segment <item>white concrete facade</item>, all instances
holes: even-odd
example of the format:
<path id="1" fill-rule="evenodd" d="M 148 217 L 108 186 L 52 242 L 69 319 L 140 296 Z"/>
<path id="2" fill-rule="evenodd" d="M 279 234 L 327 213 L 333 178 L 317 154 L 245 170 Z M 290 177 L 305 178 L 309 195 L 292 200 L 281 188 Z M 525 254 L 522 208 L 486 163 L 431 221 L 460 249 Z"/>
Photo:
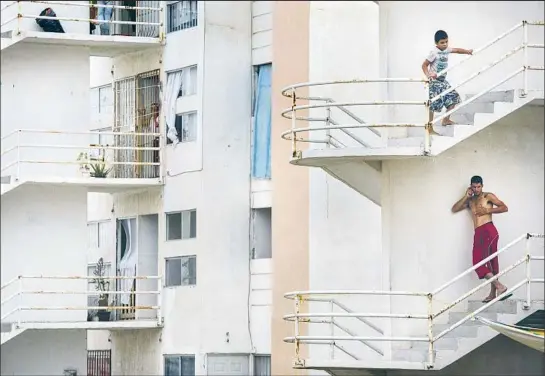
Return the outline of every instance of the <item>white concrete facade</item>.
<path id="1" fill-rule="evenodd" d="M 166 34 L 166 45 L 160 49 L 111 58 L 95 58 L 91 60 L 91 87 L 106 85 L 115 80 L 159 68 L 164 96 L 167 74 L 192 66 L 197 66 L 196 94 L 177 98 L 175 105 L 176 114 L 192 111 L 197 113 L 196 141 L 167 145 L 165 149 L 165 189 L 108 195 L 95 193 L 89 194 L 88 222 L 102 222 L 111 232 L 109 239 L 115 239 L 115 219 L 137 217 L 148 214 L 157 214 L 159 219 L 158 258 L 158 274 L 165 276 L 165 259 L 195 255 L 197 268 L 196 286 L 164 287 L 162 305 L 164 328 L 156 330 L 120 331 L 88 331 L 88 349 L 112 349 L 112 374 L 162 374 L 164 355 L 195 355 L 195 374 L 213 374 L 213 370 L 208 370 L 208 354 L 246 354 L 251 368 L 250 354 L 270 355 L 270 316 L 272 269 L 270 261 L 270 221 L 261 220 L 259 232 L 269 233 L 269 240 L 257 245 L 269 258 L 251 260 L 252 207 L 270 209 L 270 181 L 252 181 L 250 174 L 251 118 L 253 65 L 270 62 L 270 46 L 257 46 L 252 40 L 252 14 L 259 19 L 250 2 L 197 2 L 197 26 Z M 197 233 L 195 239 L 167 240 L 166 213 L 194 209 L 197 213 Z M 115 265 L 115 245 L 110 242 L 110 248 L 89 249 L 89 264 L 100 257 Z M 259 50 L 260 60 L 252 59 L 252 50 Z M 265 28 L 272 26 L 265 16 Z"/>
<path id="2" fill-rule="evenodd" d="M 543 213 L 541 207 L 543 183 L 542 107 L 529 107 L 518 118 L 496 124 L 436 158 L 430 159 L 400 159 L 383 162 L 377 183 L 380 207 L 320 169 L 310 169 L 309 290 L 374 290 L 431 291 L 471 266 L 472 226 L 468 213 L 452 214 L 449 208 L 460 198 L 472 175 L 482 175 L 486 191 L 495 193 L 509 205 L 509 212 L 493 216 L 500 233 L 500 248 L 525 232 L 544 233 Z M 422 78 L 421 64 L 433 46 L 433 35 L 437 29 L 447 30 L 451 47 L 477 49 L 523 20 L 542 18 L 543 2 L 387 2 L 310 2 L 309 82 L 387 77 L 392 78 Z M 383 84 L 343 85 L 309 88 L 311 95 L 329 96 L 339 102 L 374 100 L 426 100 L 426 92 L 421 84 Z M 426 314 L 426 298 L 344 297 L 342 302 L 355 312 L 415 313 Z M 425 111 L 394 107 L 359 106 L 349 108 L 368 123 L 381 119 L 401 123 L 427 121 Z M 522 29 L 448 76 L 454 85 L 523 42 Z M 522 64 L 522 52 L 515 59 L 498 65 L 482 76 L 459 89 L 460 95 L 475 94 L 507 75 Z M 373 319 L 373 323 L 384 329 L 387 336 L 426 336 L 426 321 Z M 447 303 L 479 284 L 476 274 L 472 273 L 440 295 L 441 302 Z M 370 363 L 381 359 L 380 355 L 357 342 L 342 342 L 343 347 Z M 377 336 L 376 332 L 354 321 L 340 321 L 359 336 Z M 330 359 L 330 346 L 310 346 L 309 358 L 317 360 Z M 500 258 L 500 268 L 509 266 L 524 254 L 521 243 L 517 249 Z M 391 138 L 421 135 L 414 130 L 386 128 L 380 131 Z M 529 43 L 542 43 L 542 27 L 529 28 Z M 403 343 L 373 342 L 389 358 L 392 348 L 401 347 Z M 360 162 L 346 163 L 346 174 L 366 174 Z M 522 75 L 494 89 L 507 90 L 522 87 Z M 311 335 L 330 335 L 329 325 L 313 325 L 309 331 Z M 511 286 L 523 277 L 524 271 L 520 269 L 502 280 Z M 310 303 L 309 312 L 329 312 L 329 304 Z M 543 90 L 543 82 L 529 75 L 529 86 L 534 90 Z M 347 124 L 356 123 L 332 108 L 332 116 Z M 324 109 L 310 110 L 311 117 L 325 117 Z M 351 130 L 363 139 L 370 134 L 366 129 Z M 350 147 L 361 147 L 346 136 L 341 141 Z M 335 359 L 354 360 L 336 349 Z M 542 286 L 536 285 L 531 294 L 535 297 L 541 296 Z M 537 59 L 543 50 L 529 52 L 529 59 Z M 539 242 L 534 245 L 537 256 L 544 254 Z M 450 65 L 466 57 L 452 55 Z M 523 300 L 525 292 L 522 288 L 514 297 Z M 347 335 L 343 331 L 335 330 L 337 336 Z M 543 273 L 532 269 L 540 277 Z M 463 303 L 457 310 L 465 310 Z"/>

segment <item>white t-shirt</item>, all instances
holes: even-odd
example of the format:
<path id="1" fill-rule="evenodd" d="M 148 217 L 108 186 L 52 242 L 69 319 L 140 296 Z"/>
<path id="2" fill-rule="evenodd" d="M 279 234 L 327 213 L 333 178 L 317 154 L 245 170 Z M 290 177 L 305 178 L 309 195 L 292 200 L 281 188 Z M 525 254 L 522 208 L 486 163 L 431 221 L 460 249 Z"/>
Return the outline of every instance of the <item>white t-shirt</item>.
<path id="1" fill-rule="evenodd" d="M 448 48 L 442 51 L 439 48 L 435 47 L 429 54 L 426 59 L 430 62 L 429 71 L 430 75 L 432 73 L 438 74 L 443 70 L 447 69 L 448 65 L 448 56 L 452 51 L 452 49 Z M 447 75 L 443 75 L 444 78 Z"/>

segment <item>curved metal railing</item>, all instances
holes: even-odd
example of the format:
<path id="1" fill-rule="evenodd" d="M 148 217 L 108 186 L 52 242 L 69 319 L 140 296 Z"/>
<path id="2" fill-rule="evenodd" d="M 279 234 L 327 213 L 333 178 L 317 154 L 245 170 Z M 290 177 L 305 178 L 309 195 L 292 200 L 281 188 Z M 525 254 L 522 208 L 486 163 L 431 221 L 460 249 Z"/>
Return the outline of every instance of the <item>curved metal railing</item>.
<path id="1" fill-rule="evenodd" d="M 283 297 L 294 301 L 294 313 L 285 315 L 284 320 L 294 323 L 294 335 L 284 338 L 285 342 L 294 344 L 296 364 L 304 365 L 304 360 L 300 358 L 300 348 L 301 344 L 318 345 L 330 345 L 332 349 L 330 353 L 332 358 L 334 354 L 333 347 L 339 349 L 358 361 L 358 356 L 347 351 L 339 342 L 348 341 L 354 341 L 361 342 L 383 357 L 384 353 L 369 343 L 376 342 L 403 342 L 407 341 L 424 342 L 428 344 L 428 358 L 426 367 L 430 369 L 434 367 L 435 357 L 435 343 L 447 334 L 499 301 L 502 297 L 512 293 L 526 285 L 526 296 L 524 306 L 527 310 L 531 307 L 532 299 L 531 289 L 532 283 L 544 283 L 544 278 L 532 278 L 531 273 L 531 260 L 544 261 L 544 255 L 530 255 L 530 241 L 537 238 L 544 239 L 544 234 L 532 234 L 528 233 L 520 236 L 499 250 L 432 291 L 411 291 L 344 290 L 298 291 L 286 293 Z M 479 290 L 489 285 L 501 277 L 510 272 L 521 264 L 525 264 L 526 273 L 525 277 L 502 294 L 464 317 L 438 334 L 433 334 L 436 320 Z M 487 280 L 450 302 L 445 304 L 437 298 L 438 294 L 481 266 L 512 248 L 521 241 L 526 241 L 525 255 L 493 277 Z M 362 297 L 377 296 L 388 297 L 399 296 L 427 298 L 427 308 L 424 313 L 406 312 L 402 313 L 366 312 L 355 312 L 342 305 L 343 312 L 333 312 L 333 306 L 338 296 L 357 296 Z M 385 336 L 381 329 L 367 319 L 381 319 L 398 319 L 426 321 L 428 328 L 426 335 L 418 336 Z M 380 334 L 373 336 L 358 336 L 340 327 L 348 336 L 339 336 L 334 334 L 334 327 L 338 327 L 336 318 L 350 318 L 358 320 Z M 319 335 L 301 335 L 301 324 L 328 324 L 331 328 L 329 336 Z M 331 312 L 302 312 L 302 302 L 330 302 Z M 433 306 L 441 307 L 434 311 Z"/>
<path id="2" fill-rule="evenodd" d="M 528 44 L 528 26 L 544 26 L 544 21 L 521 21 L 507 31 L 473 51 L 473 55 L 451 66 L 438 75 L 442 76 L 473 58 L 521 28 L 523 30 L 522 43 L 499 58 L 489 63 L 447 90 L 430 99 L 427 88 L 429 81 L 425 79 L 415 78 L 387 78 L 340 80 L 301 83 L 288 86 L 282 90 L 282 95 L 292 99 L 292 106 L 282 111 L 281 115 L 292 122 L 290 130 L 282 133 L 281 137 L 292 142 L 292 156 L 297 159 L 302 153 L 297 147 L 297 142 L 324 144 L 328 147 L 342 148 L 346 146 L 330 133 L 333 129 L 345 133 L 358 129 L 367 129 L 380 137 L 374 128 L 424 128 L 424 138 L 423 155 L 429 155 L 431 146 L 431 132 L 433 125 L 462 109 L 482 96 L 518 75 L 523 74 L 523 85 L 520 96 L 526 96 L 528 89 L 528 71 L 543 71 L 545 66 L 529 66 L 528 61 L 528 49 L 544 49 L 544 44 Z M 336 103 L 331 98 L 301 94 L 301 90 L 321 86 L 364 84 L 371 83 L 414 83 L 425 84 L 426 89 L 422 91 L 422 101 L 409 100 L 368 101 Z M 523 65 L 504 77 L 467 100 L 463 101 L 452 110 L 446 112 L 430 121 L 429 116 L 429 109 L 430 103 L 446 95 L 452 91 L 480 76 L 495 66 L 518 53 L 523 50 Z M 421 122 L 390 122 L 380 121 L 366 124 L 363 120 L 352 124 L 340 124 L 331 120 L 331 108 L 345 109 L 352 106 L 418 106 L 422 108 L 423 117 Z M 301 111 L 307 111 L 312 109 L 326 109 L 326 115 L 322 117 L 317 117 L 301 115 Z M 323 123 L 323 126 L 296 127 L 297 120 L 312 123 Z M 312 138 L 306 134 L 317 131 L 325 131 L 325 137 Z M 373 147 L 368 143 L 357 140 L 352 133 L 351 137 L 364 147 Z M 305 101 L 310 104 L 299 105 L 296 101 Z"/>

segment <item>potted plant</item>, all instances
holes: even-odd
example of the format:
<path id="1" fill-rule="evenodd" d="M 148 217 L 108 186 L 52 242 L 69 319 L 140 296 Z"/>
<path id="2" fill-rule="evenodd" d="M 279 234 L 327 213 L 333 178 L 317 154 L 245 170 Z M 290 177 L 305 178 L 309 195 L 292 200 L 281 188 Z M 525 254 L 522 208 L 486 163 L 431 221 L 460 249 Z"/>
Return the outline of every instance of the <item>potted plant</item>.
<path id="1" fill-rule="evenodd" d="M 108 295 L 107 291 L 109 291 L 110 283 L 105 277 L 105 267 L 102 256 L 98 261 L 95 269 L 93 273 L 96 278 L 92 279 L 92 282 L 95 286 L 96 290 L 100 292 L 99 294 L 98 307 L 108 307 Z M 99 309 L 97 313 L 98 321 L 109 321 L 110 315 L 110 311 L 107 309 Z"/>
<path id="2" fill-rule="evenodd" d="M 91 170 L 90 175 L 91 177 L 100 178 L 106 178 L 109 173 L 111 170 L 111 168 L 106 169 L 106 164 L 103 162 L 99 162 L 91 164 Z"/>

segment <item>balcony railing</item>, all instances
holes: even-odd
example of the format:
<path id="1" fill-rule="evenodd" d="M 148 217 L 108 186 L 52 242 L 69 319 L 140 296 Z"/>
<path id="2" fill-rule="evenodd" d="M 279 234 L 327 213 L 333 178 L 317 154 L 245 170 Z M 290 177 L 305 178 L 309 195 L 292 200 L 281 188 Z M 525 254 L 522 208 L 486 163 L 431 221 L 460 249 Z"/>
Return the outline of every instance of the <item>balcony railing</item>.
<path id="1" fill-rule="evenodd" d="M 66 33 L 157 38 L 162 38 L 164 34 L 163 19 L 163 1 L 135 1 L 136 5 L 132 6 L 123 5 L 124 1 L 114 1 L 110 4 L 93 4 L 89 1 L 11 1 L 2 3 L 1 32 L 13 31 L 18 34 L 23 31 L 46 31 Z M 48 24 L 56 26 L 51 30 L 45 25 Z M 55 13 L 44 12 L 47 8 L 51 9 Z"/>
<path id="2" fill-rule="evenodd" d="M 455 85 L 432 98 L 429 98 L 428 80 L 423 78 L 393 78 L 359 79 L 313 82 L 302 83 L 289 86 L 282 90 L 282 95 L 291 99 L 292 106 L 281 113 L 283 117 L 291 120 L 292 128 L 280 135 L 284 139 L 292 142 L 292 155 L 295 159 L 303 153 L 298 144 L 302 142 L 313 144 L 318 148 L 334 148 L 357 147 L 371 148 L 384 147 L 386 143 L 377 129 L 411 129 L 419 128 L 424 130 L 423 155 L 430 155 L 432 127 L 439 124 L 445 118 L 460 111 L 486 94 L 509 81 L 516 79 L 521 80 L 513 85 L 520 90 L 519 97 L 526 97 L 529 92 L 543 91 L 542 76 L 544 69 L 542 52 L 544 44 L 530 43 L 528 34 L 530 26 L 541 31 L 545 21 L 523 21 L 474 51 L 473 55 L 441 72 L 441 76 L 470 60 L 483 56 L 482 52 L 520 30 L 521 36 L 515 47 L 510 48 L 499 58 L 491 60 L 487 54 L 485 64 Z M 505 72 L 488 80 L 486 87 L 479 88 L 479 92 L 450 110 L 430 121 L 429 116 L 430 103 L 468 83 L 474 84 L 494 67 L 506 61 L 515 64 L 516 69 Z M 334 102 L 329 96 L 316 94 L 320 87 L 331 91 L 333 87 L 344 86 L 340 90 L 345 93 L 352 92 L 354 85 L 365 85 L 373 96 L 372 100 Z M 406 97 L 401 100 L 382 100 L 378 94 L 380 90 L 372 85 L 391 85 L 392 91 L 397 91 L 403 85 L 414 85 L 415 89 L 409 91 L 412 100 Z M 393 122 L 379 110 L 385 106 L 399 110 L 402 114 L 401 121 Z M 540 79 L 528 79 L 532 71 L 540 72 Z M 360 114 L 357 118 L 346 111 L 347 107 Z M 523 55 L 520 63 L 512 58 L 518 53 Z M 303 127 L 297 127 L 298 120 L 310 124 Z M 346 121 L 334 120 L 346 115 L 351 119 Z M 534 50 L 542 53 L 529 56 Z M 323 123 L 311 127 L 310 123 Z M 387 115 L 396 115 L 393 110 Z"/>
<path id="3" fill-rule="evenodd" d="M 294 312 L 284 316 L 284 320 L 294 323 L 293 335 L 283 338 L 285 342 L 294 344 L 295 366 L 305 366 L 305 361 L 300 354 L 301 346 L 314 345 L 329 345 L 330 360 L 335 360 L 335 353 L 343 353 L 356 361 L 362 360 L 379 359 L 390 360 L 385 354 L 384 349 L 376 345 L 381 343 L 422 342 L 428 346 L 426 369 L 435 368 L 436 358 L 437 342 L 454 330 L 509 295 L 522 288 L 526 292 L 518 298 L 523 298 L 523 309 L 529 310 L 533 303 L 543 303 L 542 287 L 532 288 L 532 284 L 544 284 L 543 273 L 532 274 L 532 261 L 544 262 L 542 239 L 545 235 L 528 233 L 520 236 L 499 250 L 432 291 L 329 290 L 313 291 L 297 291 L 284 294 L 286 298 L 294 301 Z M 507 274 L 514 275 L 514 271 L 519 265 L 524 265 L 524 277 L 516 277 L 517 283 L 493 299 L 467 315 L 445 329 L 437 330 L 438 321 L 478 291 Z M 484 281 L 477 286 L 448 302 L 439 294 L 481 266 L 502 254 L 518 248 L 514 246 L 525 241 L 525 253 L 517 260 L 493 277 Z M 393 313 L 381 311 L 365 312 L 349 309 L 347 300 L 358 306 L 377 307 L 376 301 L 369 303 L 369 298 L 383 298 L 403 304 L 405 308 L 403 312 Z M 403 320 L 411 329 L 411 335 L 388 336 L 377 320 L 385 324 L 390 320 Z M 541 251 L 531 251 L 530 242 L 541 239 Z M 415 309 L 407 299 L 420 299 L 425 301 L 418 305 L 420 309 Z M 314 324 L 319 325 L 327 324 L 330 328 L 320 331 L 316 326 L 308 327 Z M 364 330 L 364 335 L 356 335 L 353 324 L 358 324 L 359 331 Z M 306 328 L 310 333 L 302 333 Z M 352 346 L 353 343 L 365 345 Z"/>
<path id="4" fill-rule="evenodd" d="M 117 179 L 161 179 L 162 145 L 165 139 L 158 133 L 112 132 L 83 131 L 79 132 L 22 129 L 14 131 L 2 137 L 1 156 L 1 176 L 10 176 L 12 181 L 23 181 L 37 178 L 42 179 L 108 178 Z"/>
<path id="5" fill-rule="evenodd" d="M 1 287 L 2 298 L 1 303 L 1 321 L 4 326 L 8 324 L 17 328 L 54 328 L 69 324 L 78 324 L 82 327 L 93 326 L 88 322 L 103 322 L 97 326 L 115 326 L 116 322 L 127 326 L 131 320 L 151 322 L 151 326 L 162 324 L 161 303 L 162 280 L 161 276 L 113 276 L 103 277 L 107 281 L 108 290 L 98 291 L 90 287 L 89 281 L 97 280 L 97 276 L 18 276 Z M 131 311 L 130 317 L 121 313 Z M 120 283 L 128 280 L 128 283 Z"/>

